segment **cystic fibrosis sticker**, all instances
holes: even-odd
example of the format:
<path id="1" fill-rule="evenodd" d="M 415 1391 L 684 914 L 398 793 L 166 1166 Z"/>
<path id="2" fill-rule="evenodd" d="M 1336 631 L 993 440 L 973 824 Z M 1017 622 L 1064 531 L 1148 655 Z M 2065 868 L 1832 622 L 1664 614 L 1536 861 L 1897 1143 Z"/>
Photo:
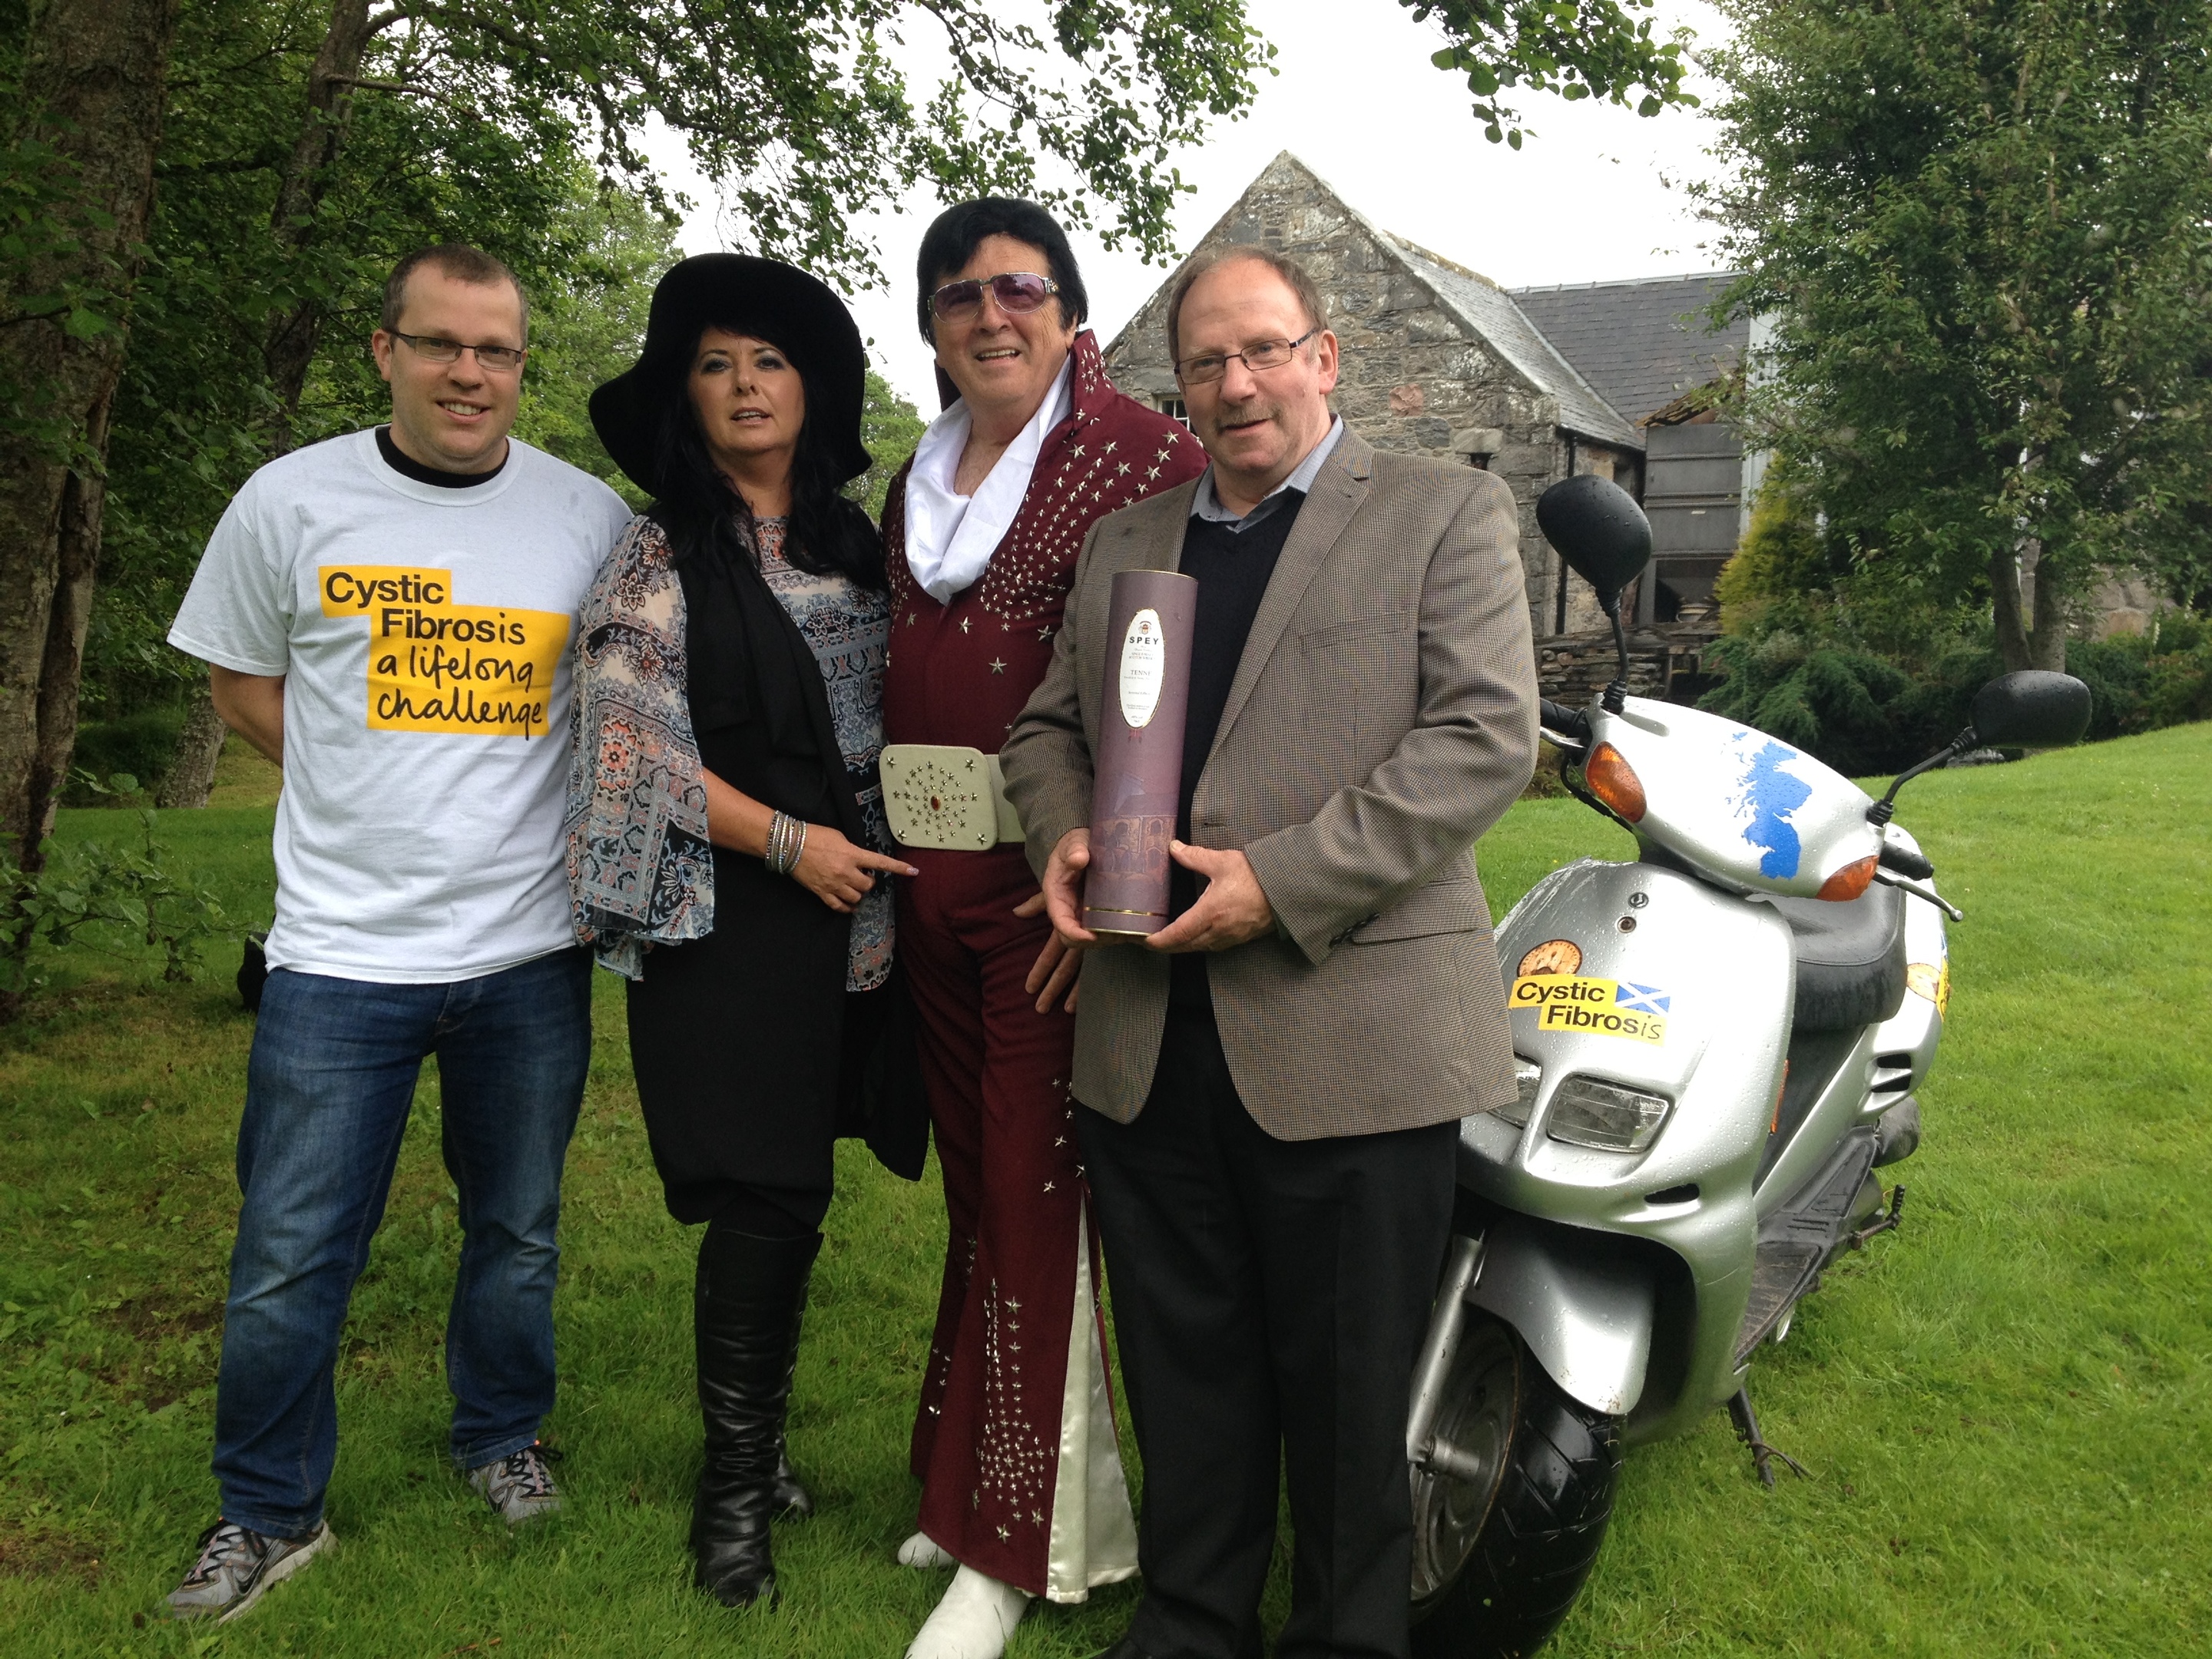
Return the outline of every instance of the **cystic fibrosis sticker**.
<path id="1" fill-rule="evenodd" d="M 1664 1044 L 1671 994 L 1655 988 L 1623 981 L 1567 975 L 1547 974 L 1516 978 L 1509 1000 L 1509 1009 L 1537 1012 L 1539 1030 L 1583 1032 L 1631 1039 L 1655 1045 Z"/>
<path id="2" fill-rule="evenodd" d="M 318 569 L 322 613 L 327 617 L 363 617 L 369 625 L 367 725 L 373 730 L 532 737 L 547 734 L 550 687 L 569 633 L 570 618 L 561 613 L 453 603 L 451 571 L 410 567 L 339 566 Z"/>

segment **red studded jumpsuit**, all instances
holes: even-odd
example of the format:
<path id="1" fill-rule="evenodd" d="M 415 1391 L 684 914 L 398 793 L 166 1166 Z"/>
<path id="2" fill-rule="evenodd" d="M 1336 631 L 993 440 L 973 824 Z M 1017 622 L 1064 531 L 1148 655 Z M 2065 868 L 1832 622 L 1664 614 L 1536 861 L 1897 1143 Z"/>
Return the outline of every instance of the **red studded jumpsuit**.
<path id="1" fill-rule="evenodd" d="M 1085 1322 L 1097 1332 L 1097 1242 L 1076 1149 L 1069 1091 L 1073 1018 L 1038 1012 L 1023 982 L 1049 933 L 1045 920 L 1012 915 L 1037 886 L 1018 843 L 980 851 L 904 848 L 921 875 L 898 883 L 898 952 L 921 1017 L 921 1053 L 951 1225 L 940 1299 L 911 1446 L 911 1468 L 923 1484 L 920 1528 L 964 1565 L 1034 1594 L 1071 1601 L 1135 1567 L 1127 1499 L 1105 1412 L 1106 1454 L 1070 1482 L 1059 1479 L 1072 1353 L 1085 1354 L 1085 1336 L 1073 1331 L 1079 1279 L 1093 1286 Z M 1075 340 L 1072 414 L 1045 438 L 1021 507 L 979 580 L 942 605 L 914 580 L 905 557 L 905 469 L 891 483 L 884 521 L 894 621 L 884 684 L 885 740 L 890 743 L 964 745 L 994 754 L 1048 666 L 1079 550 L 1092 523 L 1109 513 L 1198 475 L 1205 456 L 1182 425 L 1118 392 L 1108 379 L 1092 333 Z M 1079 1273 L 1079 1239 L 1088 1241 L 1088 1273 Z"/>

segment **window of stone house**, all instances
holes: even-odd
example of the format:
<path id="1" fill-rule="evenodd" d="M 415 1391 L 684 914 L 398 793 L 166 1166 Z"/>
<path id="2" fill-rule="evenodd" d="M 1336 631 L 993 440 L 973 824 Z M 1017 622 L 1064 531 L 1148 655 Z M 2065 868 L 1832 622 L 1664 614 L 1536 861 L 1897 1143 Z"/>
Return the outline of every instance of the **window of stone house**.
<path id="1" fill-rule="evenodd" d="M 1163 396 L 1156 398 L 1155 403 L 1158 411 L 1173 418 L 1186 427 L 1189 428 L 1189 420 L 1185 400 L 1178 397 Z"/>
<path id="2" fill-rule="evenodd" d="M 1489 471 L 1492 456 L 1490 453 L 1469 453 L 1463 457 L 1468 465 L 1476 470 Z"/>

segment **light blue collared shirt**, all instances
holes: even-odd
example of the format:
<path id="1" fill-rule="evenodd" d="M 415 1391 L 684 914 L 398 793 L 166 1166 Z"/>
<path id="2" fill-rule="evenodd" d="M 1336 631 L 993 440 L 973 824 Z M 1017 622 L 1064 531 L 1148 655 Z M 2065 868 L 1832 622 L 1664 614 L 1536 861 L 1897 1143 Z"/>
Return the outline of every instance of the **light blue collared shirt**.
<path id="1" fill-rule="evenodd" d="M 1330 428 L 1294 471 L 1281 483 L 1240 518 L 1221 504 L 1214 488 L 1212 467 L 1210 464 L 1199 482 L 1193 501 L 1192 516 L 1228 525 L 1232 533 L 1240 533 L 1257 525 L 1279 508 L 1287 495 L 1292 492 L 1307 494 L 1342 436 L 1344 425 L 1340 416 L 1334 416 Z"/>

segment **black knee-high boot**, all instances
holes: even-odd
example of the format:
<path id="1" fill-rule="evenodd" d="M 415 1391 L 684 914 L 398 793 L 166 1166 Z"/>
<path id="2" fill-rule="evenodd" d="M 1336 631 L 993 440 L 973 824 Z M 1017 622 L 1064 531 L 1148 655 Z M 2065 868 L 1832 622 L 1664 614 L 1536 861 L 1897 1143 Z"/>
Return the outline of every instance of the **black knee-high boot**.
<path id="1" fill-rule="evenodd" d="M 789 1457 L 786 1438 L 780 1434 L 775 1484 L 774 1503 L 775 1517 L 781 1519 L 806 1519 L 815 1513 L 814 1500 L 798 1476 Z M 805 1298 L 805 1286 L 801 1286 L 799 1311 L 802 1323 Z M 796 1346 L 794 1342 L 790 1370 L 795 1374 Z M 787 1377 L 787 1397 L 790 1382 Z"/>
<path id="2" fill-rule="evenodd" d="M 695 1555 L 694 1583 L 732 1607 L 775 1595 L 769 1528 L 778 1508 L 783 1426 L 806 1286 L 822 1236 L 773 1241 L 735 1231 L 710 1224 L 701 1247 L 695 1297 L 698 1387 L 705 1431 L 705 1460 L 696 1491 L 691 1540 Z"/>

